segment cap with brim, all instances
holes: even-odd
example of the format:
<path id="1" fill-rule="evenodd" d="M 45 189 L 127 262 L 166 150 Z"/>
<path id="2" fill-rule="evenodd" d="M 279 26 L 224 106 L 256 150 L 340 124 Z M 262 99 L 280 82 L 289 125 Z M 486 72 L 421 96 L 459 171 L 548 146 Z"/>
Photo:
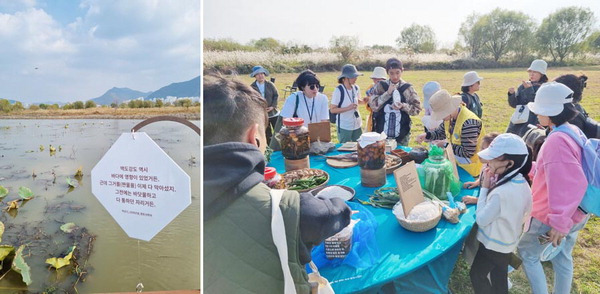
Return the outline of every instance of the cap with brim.
<path id="1" fill-rule="evenodd" d="M 556 116 L 562 112 L 566 103 L 571 103 L 573 99 L 572 97 L 573 91 L 563 84 L 555 82 L 548 82 L 550 83 L 545 83 L 540 87 L 536 93 L 534 101 L 527 104 L 529 110 L 538 115 L 549 116 Z"/>
<path id="2" fill-rule="evenodd" d="M 478 152 L 479 157 L 485 160 L 491 160 L 499 157 L 505 154 L 514 155 L 527 155 L 528 151 L 527 147 L 524 141 L 520 136 L 510 133 L 505 133 L 499 135 L 492 141 L 487 149 Z"/>
<path id="3" fill-rule="evenodd" d="M 462 100 L 461 96 L 451 96 L 447 90 L 442 89 L 433 94 L 429 101 L 431 108 L 432 112 L 431 116 L 433 120 L 442 120 L 449 115 L 456 111 L 461 104 Z"/>
<path id="4" fill-rule="evenodd" d="M 250 77 L 254 77 L 256 75 L 260 73 L 264 73 L 266 77 L 267 76 L 269 75 L 269 71 L 264 68 L 261 66 L 254 66 L 250 75 Z"/>
<path id="5" fill-rule="evenodd" d="M 358 72 L 355 66 L 351 64 L 347 64 L 342 67 L 342 72 L 340 76 L 338 76 L 338 79 L 345 78 L 355 78 L 359 76 L 362 76 L 363 74 Z"/>

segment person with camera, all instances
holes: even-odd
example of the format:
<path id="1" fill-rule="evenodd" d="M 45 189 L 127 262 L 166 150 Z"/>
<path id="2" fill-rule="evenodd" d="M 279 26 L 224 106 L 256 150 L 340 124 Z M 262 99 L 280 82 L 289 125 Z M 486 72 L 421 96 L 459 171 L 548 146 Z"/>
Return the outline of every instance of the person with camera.
<path id="1" fill-rule="evenodd" d="M 529 129 L 528 124 L 535 125 L 539 124 L 538 120 L 535 114 L 531 113 L 527 107 L 527 104 L 534 101 L 535 95 L 540 86 L 544 83 L 548 82 L 548 77 L 546 76 L 547 68 L 547 64 L 544 60 L 538 59 L 533 61 L 527 71 L 529 76 L 529 80 L 523 81 L 516 91 L 512 87 L 508 89 L 508 102 L 511 107 L 515 109 L 506 132 L 515 134 L 522 137 Z"/>
<path id="2" fill-rule="evenodd" d="M 356 83 L 357 77 L 363 74 L 357 71 L 355 66 L 351 64 L 347 64 L 342 67 L 342 72 L 338 79 L 339 86 L 336 87 L 333 92 L 330 108 L 331 115 L 336 117 L 338 139 L 339 143 L 354 142 L 358 140 L 362 133 L 362 120 L 357 106 L 361 102 L 360 89 Z"/>

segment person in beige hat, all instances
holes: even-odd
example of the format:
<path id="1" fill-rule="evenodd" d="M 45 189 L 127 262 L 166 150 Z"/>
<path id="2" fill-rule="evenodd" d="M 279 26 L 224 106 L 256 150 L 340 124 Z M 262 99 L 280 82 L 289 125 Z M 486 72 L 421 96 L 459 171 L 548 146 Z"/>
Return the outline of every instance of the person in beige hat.
<path id="1" fill-rule="evenodd" d="M 333 91 L 330 107 L 330 118 L 335 115 L 335 122 L 337 125 L 338 143 L 352 142 L 356 142 L 362 133 L 362 119 L 358 111 L 358 106 L 362 101 L 359 87 L 356 83 L 357 78 L 363 74 L 358 72 L 355 66 L 351 64 L 347 64 L 342 67 L 342 72 L 338 79 L 339 84 Z"/>
<path id="2" fill-rule="evenodd" d="M 479 176 L 482 164 L 477 154 L 480 150 L 484 133 L 481 119 L 467 108 L 460 96 L 451 96 L 447 90 L 442 89 L 433 94 L 429 101 L 432 111 L 431 116 L 433 120 L 443 120 L 444 122 L 437 129 L 418 135 L 415 142 L 420 143 L 424 141 L 445 140 L 452 145 L 452 149 L 456 158 L 458 165 L 464 169 L 474 177 Z"/>
<path id="3" fill-rule="evenodd" d="M 373 129 L 373 110 L 369 107 L 368 103 L 371 96 L 375 95 L 375 91 L 376 87 L 375 87 L 379 82 L 387 79 L 387 74 L 385 68 L 381 67 L 375 67 L 370 77 L 374 83 L 366 90 L 366 96 L 364 100 L 367 105 L 367 109 L 369 113 L 367 120 L 367 124 L 365 132 L 371 132 Z"/>
<path id="4" fill-rule="evenodd" d="M 544 60 L 538 59 L 533 61 L 527 71 L 529 76 L 529 80 L 523 81 L 515 92 L 515 88 L 508 88 L 508 102 L 511 107 L 515 109 L 506 132 L 517 134 L 522 137 L 528 130 L 528 124 L 535 125 L 539 124 L 537 117 L 529 111 L 526 105 L 530 102 L 533 102 L 537 91 L 542 84 L 548 82 L 548 78 L 546 74 L 547 70 L 547 64 Z"/>
<path id="5" fill-rule="evenodd" d="M 480 84 L 483 79 L 482 77 L 478 76 L 477 72 L 471 71 L 465 74 L 463 78 L 463 82 L 461 86 L 462 95 L 461 93 L 462 100 L 466 105 L 468 109 L 474 113 L 480 118 L 482 118 L 482 104 L 480 99 L 476 92 L 480 90 Z"/>

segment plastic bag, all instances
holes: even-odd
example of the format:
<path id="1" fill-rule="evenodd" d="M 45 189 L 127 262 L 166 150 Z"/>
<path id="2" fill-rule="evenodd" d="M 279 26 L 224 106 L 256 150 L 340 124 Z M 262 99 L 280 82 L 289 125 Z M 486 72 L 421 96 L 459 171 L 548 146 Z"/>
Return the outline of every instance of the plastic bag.
<path id="1" fill-rule="evenodd" d="M 314 142 L 311 142 L 310 149 L 309 153 L 313 155 L 320 155 L 325 154 L 335 149 L 335 144 L 334 144 L 330 142 L 325 142 L 318 141 Z"/>
<path id="2" fill-rule="evenodd" d="M 358 269 L 363 268 L 367 268 L 377 263 L 380 257 L 379 249 L 375 239 L 375 234 L 378 224 L 373 214 L 363 206 L 359 204 L 351 202 L 346 202 L 352 210 L 356 210 L 359 212 L 352 215 L 353 220 L 360 219 L 360 222 L 356 223 L 353 229 L 352 244 L 351 249 L 345 258 L 328 259 L 325 253 L 325 249 L 324 242 L 313 248 L 311 255 L 314 263 L 320 268 L 330 266 L 348 265 Z M 306 271 L 310 271 L 308 265 Z"/>

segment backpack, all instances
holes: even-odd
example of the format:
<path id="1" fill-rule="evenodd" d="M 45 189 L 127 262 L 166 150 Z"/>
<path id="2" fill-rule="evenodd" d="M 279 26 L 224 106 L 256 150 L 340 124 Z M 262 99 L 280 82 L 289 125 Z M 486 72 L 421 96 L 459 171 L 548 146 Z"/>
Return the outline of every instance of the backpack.
<path id="1" fill-rule="evenodd" d="M 557 131 L 568 134 L 582 149 L 582 165 L 585 176 L 588 182 L 587 188 L 579 207 L 584 213 L 592 213 L 596 215 L 600 215 L 600 139 L 588 139 L 580 129 L 574 130 L 563 124 L 563 125 L 554 128 L 553 132 Z"/>
<path id="2" fill-rule="evenodd" d="M 385 104 L 392 104 L 394 100 L 390 97 L 381 107 L 377 112 L 373 112 L 373 131 L 380 133 L 384 132 L 385 117 L 384 108 Z M 398 138 L 402 138 L 406 136 L 410 131 L 411 126 L 412 122 L 409 116 L 405 111 L 401 111 L 401 129 Z M 406 83 L 398 88 L 398 90 L 401 96 L 401 100 L 403 103 L 406 102 L 406 98 L 404 96 L 404 91 L 409 88 L 412 84 Z M 380 81 L 380 82 L 385 92 L 389 87 L 388 81 Z"/>
<path id="3" fill-rule="evenodd" d="M 345 92 L 343 86 L 344 85 L 340 85 L 337 87 L 341 94 L 340 101 L 337 107 L 340 108 L 344 100 L 345 94 L 344 95 Z M 337 124 L 335 123 L 339 120 L 338 118 L 340 114 L 341 113 L 335 114 L 331 113 L 331 111 L 329 111 L 329 115 L 330 121 L 332 124 Z M 357 90 L 357 89 L 356 85 L 353 85 L 353 88 L 356 92 Z"/>

